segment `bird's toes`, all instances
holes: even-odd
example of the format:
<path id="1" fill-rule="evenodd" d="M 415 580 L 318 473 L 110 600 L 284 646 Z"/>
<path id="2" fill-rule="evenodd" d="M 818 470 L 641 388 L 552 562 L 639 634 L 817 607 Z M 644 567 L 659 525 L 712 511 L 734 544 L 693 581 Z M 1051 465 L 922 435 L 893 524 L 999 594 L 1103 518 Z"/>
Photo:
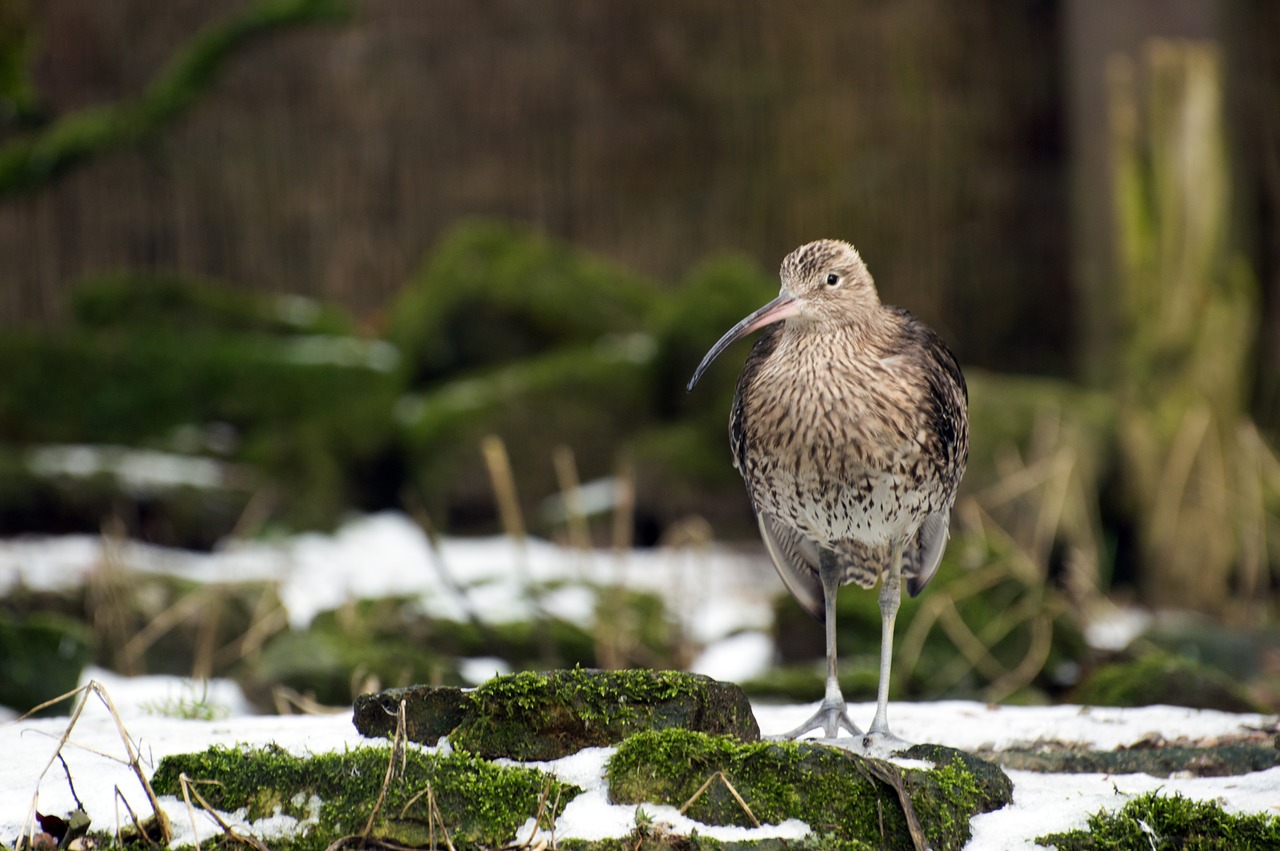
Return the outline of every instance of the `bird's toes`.
<path id="1" fill-rule="evenodd" d="M 866 754 L 882 758 L 895 755 L 912 747 L 914 743 L 901 738 L 886 729 L 879 731 L 870 731 L 863 735 L 861 741 L 862 747 Z"/>

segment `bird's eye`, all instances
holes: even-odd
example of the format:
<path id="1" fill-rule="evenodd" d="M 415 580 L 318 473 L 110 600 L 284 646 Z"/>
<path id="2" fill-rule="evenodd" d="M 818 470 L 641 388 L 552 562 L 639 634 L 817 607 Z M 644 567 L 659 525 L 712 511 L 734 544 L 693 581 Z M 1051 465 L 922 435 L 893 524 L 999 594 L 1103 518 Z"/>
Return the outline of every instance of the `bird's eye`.
<path id="1" fill-rule="evenodd" d="M 839 275 L 833 272 L 834 273 L 829 273 L 826 279 L 826 286 L 833 288 L 837 287 L 840 283 L 841 279 Z"/>

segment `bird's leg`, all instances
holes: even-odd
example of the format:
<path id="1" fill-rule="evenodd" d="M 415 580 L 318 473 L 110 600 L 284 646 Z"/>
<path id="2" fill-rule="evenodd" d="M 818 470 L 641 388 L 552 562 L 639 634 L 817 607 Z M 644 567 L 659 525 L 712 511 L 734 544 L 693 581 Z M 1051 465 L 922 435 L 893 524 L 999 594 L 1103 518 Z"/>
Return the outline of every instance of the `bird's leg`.
<path id="1" fill-rule="evenodd" d="M 821 729 L 826 738 L 837 738 L 841 727 L 855 736 L 863 735 L 861 730 L 849 717 L 837 676 L 836 623 L 836 599 L 843 573 L 834 553 L 824 549 L 820 552 L 819 573 L 823 588 L 826 643 L 827 675 L 824 699 L 815 713 L 795 729 L 774 738 L 783 739 L 796 739 L 808 732 Z"/>
<path id="2" fill-rule="evenodd" d="M 890 747 L 903 746 L 908 744 L 891 733 L 887 718 L 887 708 L 893 652 L 893 640 L 896 617 L 900 603 L 902 557 L 904 544 L 899 538 L 892 544 L 889 569 L 883 581 L 879 596 L 879 602 L 882 618 L 882 639 L 876 713 L 868 730 L 867 743 L 873 741 Z"/>

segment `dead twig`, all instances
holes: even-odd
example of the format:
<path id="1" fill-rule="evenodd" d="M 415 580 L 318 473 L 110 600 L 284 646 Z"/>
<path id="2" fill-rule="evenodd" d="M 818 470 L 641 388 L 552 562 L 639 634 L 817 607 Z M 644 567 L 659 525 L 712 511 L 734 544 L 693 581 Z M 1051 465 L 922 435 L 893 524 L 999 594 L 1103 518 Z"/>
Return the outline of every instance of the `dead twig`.
<path id="1" fill-rule="evenodd" d="M 902 777 L 901 771 L 891 763 L 877 759 L 866 759 L 862 764 L 871 776 L 887 785 L 894 790 L 906 823 L 915 851 L 930 851 L 930 847 Z"/>
<path id="2" fill-rule="evenodd" d="M 684 805 L 679 808 L 678 812 L 682 815 L 698 800 L 716 779 L 720 780 L 725 786 L 755 827 L 761 827 L 760 823 L 746 802 L 722 771 L 718 771 L 711 775 Z"/>
<path id="3" fill-rule="evenodd" d="M 406 729 L 406 702 L 403 698 L 399 704 L 397 712 L 397 723 L 387 767 L 379 794 L 365 826 L 360 835 L 361 840 L 367 841 L 371 835 L 374 823 L 384 802 L 392 780 L 396 775 L 397 756 L 399 756 L 401 776 L 404 772 Z"/>
<path id="4" fill-rule="evenodd" d="M 537 834 L 544 815 L 554 779 L 547 775 L 533 820 L 533 826 L 528 839 L 505 846 L 511 849 L 527 849 L 531 848 L 535 851 L 546 847 L 547 843 L 544 839 L 537 846 L 533 846 L 533 839 Z M 557 790 L 556 799 L 552 807 L 552 828 L 554 837 L 554 819 L 559 810 L 560 791 Z"/>
<path id="5" fill-rule="evenodd" d="M 364 846 L 376 846 L 389 849 L 400 849 L 406 847 L 377 838 L 372 835 L 375 822 L 386 800 L 391 783 L 396 776 L 403 776 L 407 763 L 407 737 L 406 702 L 401 699 L 397 712 L 397 723 L 383 783 L 365 826 L 359 834 L 349 834 L 337 838 L 327 847 L 325 851 L 338 851 L 345 846 L 354 842 Z M 399 817 L 403 818 L 409 807 L 419 799 L 424 792 L 430 794 L 429 783 L 427 789 L 414 796 L 402 809 Z M 429 809 L 430 847 L 435 847 L 434 834 L 434 823 Z M 435 813 L 438 818 L 439 814 L 438 808 Z"/>
<path id="6" fill-rule="evenodd" d="M 196 827 L 193 808 L 191 802 L 191 796 L 195 797 L 198 803 L 223 831 L 226 838 L 233 842 L 249 846 L 257 851 L 271 851 L 261 840 L 252 836 L 239 833 L 228 823 L 221 816 L 194 787 L 200 783 L 216 783 L 216 781 L 192 780 L 184 773 L 180 773 L 179 781 L 191 820 L 194 840 L 196 835 Z M 196 841 L 197 851 L 199 851 L 199 842 Z"/>

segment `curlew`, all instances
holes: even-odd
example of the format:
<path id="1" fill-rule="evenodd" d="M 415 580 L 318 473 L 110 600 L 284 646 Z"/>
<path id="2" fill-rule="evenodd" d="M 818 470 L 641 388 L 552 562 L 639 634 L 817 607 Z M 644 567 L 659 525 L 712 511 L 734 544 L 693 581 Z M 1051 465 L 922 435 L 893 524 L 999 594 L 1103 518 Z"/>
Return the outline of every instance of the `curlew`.
<path id="1" fill-rule="evenodd" d="M 765 546 L 781 579 L 801 605 L 825 625 L 827 668 L 825 697 L 812 717 L 780 738 L 797 738 L 816 729 L 834 739 L 842 727 L 869 747 L 893 749 L 906 743 L 891 733 L 887 713 L 894 627 L 903 580 L 914 597 L 935 574 L 948 538 L 949 516 L 968 455 L 967 388 L 957 360 L 936 333 L 906 310 L 881 304 L 874 282 L 855 247 L 839 240 L 819 240 L 796 249 L 782 261 L 780 295 L 739 322 L 711 347 L 687 385 L 691 391 L 711 362 L 734 341 L 760 328 L 766 329 L 750 351 L 736 387 L 729 426 L 733 463 L 743 477 Z M 850 718 L 837 678 L 835 604 L 838 590 L 848 583 L 871 589 L 879 580 L 882 633 L 876 715 L 865 734 Z"/>

